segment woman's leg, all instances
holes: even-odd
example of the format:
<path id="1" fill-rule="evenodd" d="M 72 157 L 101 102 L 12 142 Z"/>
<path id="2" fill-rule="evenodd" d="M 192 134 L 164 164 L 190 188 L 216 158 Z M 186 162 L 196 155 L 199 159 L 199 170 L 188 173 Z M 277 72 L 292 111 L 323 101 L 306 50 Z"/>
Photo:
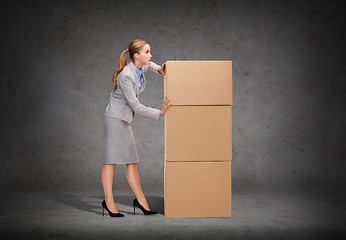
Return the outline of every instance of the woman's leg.
<path id="1" fill-rule="evenodd" d="M 133 163 L 131 164 L 127 164 L 127 177 L 129 184 L 131 187 L 136 197 L 139 202 L 146 210 L 150 211 L 148 204 L 142 190 L 140 183 L 137 167 L 137 163 Z"/>
<path id="2" fill-rule="evenodd" d="M 105 201 L 107 206 L 110 211 L 114 213 L 118 213 L 118 211 L 115 205 L 115 204 L 112 191 L 113 175 L 115 164 L 104 164 L 102 170 L 102 181 L 105 197 Z"/>

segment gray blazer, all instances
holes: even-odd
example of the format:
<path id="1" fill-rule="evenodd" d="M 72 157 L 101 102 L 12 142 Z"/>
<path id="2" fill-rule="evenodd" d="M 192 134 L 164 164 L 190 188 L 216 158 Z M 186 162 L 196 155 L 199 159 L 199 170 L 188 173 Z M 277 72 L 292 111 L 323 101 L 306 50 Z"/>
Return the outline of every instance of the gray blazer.
<path id="1" fill-rule="evenodd" d="M 131 60 L 118 75 L 116 79 L 117 79 L 117 89 L 111 92 L 110 96 L 110 100 L 108 104 L 104 115 L 110 117 L 121 119 L 130 123 L 132 122 L 134 113 L 142 114 L 140 115 L 158 120 L 160 116 L 160 110 L 153 108 L 145 106 L 139 102 L 138 98 L 139 94 L 143 91 L 146 85 L 146 80 L 144 74 L 144 72 L 150 70 L 158 74 L 159 74 L 158 69 L 160 66 L 151 61 L 149 65 L 143 66 L 143 79 L 140 90 L 139 87 L 138 76 L 135 69 L 136 67 Z"/>

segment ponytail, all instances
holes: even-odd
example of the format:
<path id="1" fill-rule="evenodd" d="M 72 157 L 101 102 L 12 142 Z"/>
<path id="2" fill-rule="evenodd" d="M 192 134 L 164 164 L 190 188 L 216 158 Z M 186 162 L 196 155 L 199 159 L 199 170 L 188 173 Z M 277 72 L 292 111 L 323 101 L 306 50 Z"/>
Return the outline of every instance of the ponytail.
<path id="1" fill-rule="evenodd" d="M 126 54 L 129 50 L 127 49 L 123 51 L 120 56 L 119 60 L 117 64 L 116 71 L 113 76 L 113 91 L 115 91 L 117 87 L 117 82 L 116 78 L 118 74 L 122 71 L 125 66 L 127 65 Z"/>

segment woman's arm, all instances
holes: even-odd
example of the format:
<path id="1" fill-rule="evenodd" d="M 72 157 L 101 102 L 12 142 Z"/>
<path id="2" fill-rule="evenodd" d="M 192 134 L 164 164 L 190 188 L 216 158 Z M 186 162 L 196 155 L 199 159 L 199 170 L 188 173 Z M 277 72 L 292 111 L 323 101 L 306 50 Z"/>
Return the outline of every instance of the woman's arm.
<path id="1" fill-rule="evenodd" d="M 161 66 L 151 61 L 150 64 L 146 65 L 143 66 L 143 71 L 145 72 L 149 70 L 154 72 L 158 74 L 162 74 L 159 70 Z"/>
<path id="2" fill-rule="evenodd" d="M 134 91 L 134 83 L 129 76 L 125 75 L 118 79 L 118 83 L 127 101 L 131 108 L 134 112 L 144 116 L 158 120 L 160 116 L 161 111 L 157 109 L 149 107 L 147 107 L 140 103 Z"/>

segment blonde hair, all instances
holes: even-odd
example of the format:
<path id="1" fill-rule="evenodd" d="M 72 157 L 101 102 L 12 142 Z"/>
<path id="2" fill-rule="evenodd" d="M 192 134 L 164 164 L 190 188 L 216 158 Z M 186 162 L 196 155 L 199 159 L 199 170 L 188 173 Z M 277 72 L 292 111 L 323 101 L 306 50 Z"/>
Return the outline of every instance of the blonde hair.
<path id="1" fill-rule="evenodd" d="M 137 40 L 133 40 L 129 45 L 128 48 L 123 51 L 120 56 L 119 60 L 117 64 L 116 71 L 113 76 L 113 91 L 115 91 L 117 87 L 117 82 L 116 78 L 118 75 L 124 68 L 128 63 L 126 59 L 126 53 L 129 52 L 129 57 L 132 62 L 134 62 L 134 54 L 139 52 L 144 45 L 149 44 L 147 41 L 139 39 L 135 39 Z"/>

